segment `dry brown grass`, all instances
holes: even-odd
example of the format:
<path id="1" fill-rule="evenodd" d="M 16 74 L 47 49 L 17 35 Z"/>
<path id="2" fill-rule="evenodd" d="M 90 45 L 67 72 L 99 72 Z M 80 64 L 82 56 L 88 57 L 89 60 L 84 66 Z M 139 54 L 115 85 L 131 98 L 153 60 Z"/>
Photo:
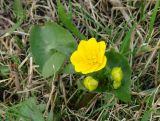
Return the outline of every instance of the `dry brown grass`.
<path id="1" fill-rule="evenodd" d="M 60 120 L 67 121 L 79 121 L 83 120 L 90 121 L 120 121 L 118 120 L 127 121 L 140 121 L 146 111 L 152 109 L 150 121 L 156 121 L 160 120 L 160 64 L 160 58 L 158 61 L 158 53 L 160 53 L 160 21 L 159 23 L 160 15 L 160 8 L 159 8 L 152 33 L 150 38 L 147 40 L 147 35 L 149 30 L 150 20 L 156 1 L 150 0 L 146 1 L 144 8 L 145 19 L 138 23 L 140 16 L 141 14 L 140 6 L 141 8 L 141 1 L 137 0 L 133 1 L 129 0 L 104 0 L 72 0 L 70 4 L 72 5 L 72 15 L 74 22 L 77 27 L 85 36 L 89 38 L 94 36 L 98 39 L 105 39 L 109 45 L 118 49 L 127 31 L 134 23 L 138 22 L 136 29 L 132 34 L 132 39 L 130 49 L 133 53 L 128 59 L 133 70 L 132 77 L 132 102 L 128 104 L 118 101 L 112 94 L 99 94 L 93 95 L 84 93 L 76 88 L 76 80 L 80 79 L 80 76 L 59 74 L 58 80 L 45 80 L 38 71 L 29 50 L 29 32 L 32 25 L 37 24 L 42 24 L 49 20 L 60 23 L 57 14 L 55 0 L 23 0 L 23 6 L 25 10 L 26 16 L 21 25 L 15 30 L 9 33 L 7 28 L 11 28 L 16 22 L 16 16 L 13 10 L 13 0 L 1 0 L 0 3 L 0 73 L 0 119 L 2 121 L 8 108 L 17 104 L 30 97 L 35 96 L 40 104 L 41 101 L 46 104 L 44 116 L 47 116 L 49 111 L 53 111 L 55 113 L 55 117 L 60 117 Z M 68 11 L 69 1 L 63 0 L 63 4 Z M 151 98 L 151 102 L 147 101 Z"/>

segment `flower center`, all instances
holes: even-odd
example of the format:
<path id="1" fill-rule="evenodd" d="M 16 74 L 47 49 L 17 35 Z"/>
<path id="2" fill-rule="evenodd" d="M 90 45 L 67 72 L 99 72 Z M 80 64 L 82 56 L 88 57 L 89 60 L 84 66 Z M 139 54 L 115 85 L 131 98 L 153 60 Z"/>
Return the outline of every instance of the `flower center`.
<path id="1" fill-rule="evenodd" d="M 88 64 L 93 65 L 95 65 L 97 63 L 97 59 L 96 56 L 90 56 L 87 58 Z"/>

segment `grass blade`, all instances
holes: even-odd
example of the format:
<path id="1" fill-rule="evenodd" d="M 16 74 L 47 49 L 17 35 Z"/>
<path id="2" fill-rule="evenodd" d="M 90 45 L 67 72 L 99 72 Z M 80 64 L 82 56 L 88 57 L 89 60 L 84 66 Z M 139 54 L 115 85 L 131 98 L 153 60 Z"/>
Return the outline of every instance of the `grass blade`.
<path id="1" fill-rule="evenodd" d="M 22 1 L 20 0 L 14 0 L 14 10 L 13 8 L 15 15 L 16 13 L 17 20 L 20 19 L 24 18 L 24 10 L 22 5 Z"/>
<path id="2" fill-rule="evenodd" d="M 57 0 L 57 5 L 58 9 L 57 12 L 58 10 L 58 15 L 60 20 L 64 25 L 64 26 L 70 30 L 72 32 L 79 38 L 81 39 L 85 39 L 85 36 L 81 33 L 79 31 L 76 27 L 72 22 L 71 14 L 66 14 L 66 12 L 63 5 L 61 4 L 60 0 Z"/>
<path id="3" fill-rule="evenodd" d="M 158 73 L 159 77 L 156 78 L 159 78 L 158 83 L 160 83 L 160 49 L 158 52 Z"/>
<path id="4" fill-rule="evenodd" d="M 154 28 L 154 25 L 156 17 L 158 10 L 158 8 L 160 4 L 160 0 L 157 0 L 152 14 L 150 21 L 149 30 L 148 35 L 146 40 L 148 41 L 151 36 L 151 34 Z"/>
<path id="5" fill-rule="evenodd" d="M 141 120 L 142 121 L 148 121 L 150 118 L 152 110 L 149 110 L 145 111 L 143 116 Z"/>
<path id="6" fill-rule="evenodd" d="M 16 23 L 10 28 L 5 32 L 10 33 L 11 33 L 19 27 L 20 27 L 21 23 L 22 25 L 23 20 L 25 17 L 25 12 L 22 5 L 22 1 L 20 0 L 14 0 L 14 9 L 13 10 L 16 16 Z"/>
<path id="7" fill-rule="evenodd" d="M 126 55 L 129 51 L 130 44 L 131 40 L 131 37 L 133 29 L 132 27 L 126 34 L 122 42 L 122 44 L 120 48 L 120 53 L 124 55 Z"/>

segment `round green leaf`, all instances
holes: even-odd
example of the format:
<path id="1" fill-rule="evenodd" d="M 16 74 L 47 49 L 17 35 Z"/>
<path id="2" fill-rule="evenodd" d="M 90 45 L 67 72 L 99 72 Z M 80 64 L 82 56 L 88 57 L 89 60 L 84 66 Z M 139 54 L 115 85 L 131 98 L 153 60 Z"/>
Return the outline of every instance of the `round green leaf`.
<path id="1" fill-rule="evenodd" d="M 114 67 L 121 67 L 123 72 L 123 77 L 121 86 L 117 89 L 113 90 L 114 94 L 121 100 L 125 102 L 127 102 L 131 100 L 130 88 L 131 84 L 131 69 L 127 60 L 124 56 L 119 53 L 112 51 L 110 51 L 106 53 L 107 58 L 108 60 L 107 65 L 111 70 Z"/>
<path id="2" fill-rule="evenodd" d="M 42 73 L 44 77 L 48 77 L 54 74 L 59 71 L 60 68 L 63 64 L 65 60 L 65 55 L 62 54 L 58 52 L 57 52 L 53 54 L 46 62 L 43 67 L 42 72 Z"/>
<path id="3" fill-rule="evenodd" d="M 66 56 L 67 57 L 69 57 L 72 52 L 76 49 L 76 42 L 71 34 L 66 30 L 57 24 L 53 22 L 49 22 L 42 26 L 36 25 L 32 27 L 30 34 L 30 42 L 31 52 L 34 59 L 37 65 L 39 65 L 39 69 L 45 77 L 47 77 L 54 73 L 52 69 L 47 71 L 42 71 L 45 70 L 47 70 L 42 68 L 44 68 L 44 65 L 46 69 L 46 65 L 51 57 L 54 53 L 59 52 Z M 57 56 L 56 59 L 60 61 L 61 61 L 58 66 L 59 67 L 63 64 L 62 61 L 63 60 L 61 56 Z M 53 62 L 49 61 L 50 65 L 56 65 L 57 63 L 58 62 L 52 61 Z M 57 69 L 56 71 L 58 71 Z"/>
<path id="4" fill-rule="evenodd" d="M 68 66 L 67 64 L 63 71 L 63 73 L 68 74 L 74 74 L 75 72 L 74 68 L 72 64 L 68 64 Z"/>

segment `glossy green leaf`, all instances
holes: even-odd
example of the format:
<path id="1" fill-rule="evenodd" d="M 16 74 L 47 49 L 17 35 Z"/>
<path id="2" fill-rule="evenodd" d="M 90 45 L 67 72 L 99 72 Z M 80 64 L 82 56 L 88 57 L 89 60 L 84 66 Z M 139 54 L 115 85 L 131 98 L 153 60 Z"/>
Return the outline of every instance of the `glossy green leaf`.
<path id="1" fill-rule="evenodd" d="M 56 72 L 58 72 L 60 68 L 63 64 L 65 60 L 65 55 L 62 54 L 58 52 L 57 52 L 53 54 L 46 62 L 43 67 L 42 73 L 44 77 L 48 77 L 55 73 Z"/>
<path id="2" fill-rule="evenodd" d="M 85 36 L 81 33 L 80 32 L 73 23 L 72 19 L 71 14 L 67 14 L 65 10 L 63 5 L 61 4 L 60 0 L 57 0 L 57 4 L 58 10 L 57 8 L 59 18 L 62 23 L 63 23 L 65 27 L 75 34 L 78 38 L 83 39 L 85 39 Z"/>
<path id="3" fill-rule="evenodd" d="M 44 75 L 46 77 L 51 76 L 49 75 L 53 74 L 59 70 L 63 63 L 65 58 L 69 57 L 72 52 L 76 49 L 76 42 L 71 34 L 66 30 L 57 24 L 53 22 L 49 22 L 44 25 L 45 26 L 40 26 L 36 25 L 32 27 L 30 34 L 30 44 L 32 55 L 37 65 L 39 65 L 39 69 L 43 76 Z M 53 66 L 51 65 L 57 65 L 55 66 L 56 68 L 54 73 L 53 69 L 49 70 L 49 68 L 47 71 L 47 67 L 48 67 L 52 68 Z M 54 53 L 58 54 L 60 54 L 55 57 Z M 58 61 L 60 62 L 57 62 Z M 50 65 L 47 65 L 48 64 Z"/>
<path id="4" fill-rule="evenodd" d="M 53 121 L 53 116 L 54 118 L 52 110 L 50 113 L 49 111 L 48 118 L 47 116 L 46 121 Z"/>
<path id="5" fill-rule="evenodd" d="M 68 66 L 67 64 L 63 71 L 63 73 L 67 74 L 71 74 L 75 73 L 75 70 L 73 65 L 72 64 L 68 64 Z"/>
<path id="6" fill-rule="evenodd" d="M 24 116 L 22 117 L 25 117 L 33 121 L 45 121 L 43 117 L 43 114 L 39 108 L 41 106 L 36 104 L 36 99 L 34 98 L 29 98 L 29 99 L 23 102 L 20 109 L 20 114 Z"/>
<path id="7" fill-rule="evenodd" d="M 38 104 L 37 99 L 35 97 L 31 97 L 19 103 L 9 107 L 7 107 L 5 115 L 6 121 L 21 121 L 19 120 L 26 121 L 46 121 L 43 115 L 44 112 L 46 107 L 46 104 L 42 103 Z"/>
<path id="8" fill-rule="evenodd" d="M 125 57 L 118 53 L 113 51 L 110 51 L 106 53 L 108 61 L 107 64 L 110 69 L 112 69 L 114 67 L 121 67 L 123 72 L 123 77 L 121 87 L 117 89 L 113 90 L 116 96 L 121 100 L 125 102 L 127 102 L 131 100 L 131 96 L 130 92 L 131 93 L 130 89 L 131 83 L 131 69 L 127 60 Z"/>

